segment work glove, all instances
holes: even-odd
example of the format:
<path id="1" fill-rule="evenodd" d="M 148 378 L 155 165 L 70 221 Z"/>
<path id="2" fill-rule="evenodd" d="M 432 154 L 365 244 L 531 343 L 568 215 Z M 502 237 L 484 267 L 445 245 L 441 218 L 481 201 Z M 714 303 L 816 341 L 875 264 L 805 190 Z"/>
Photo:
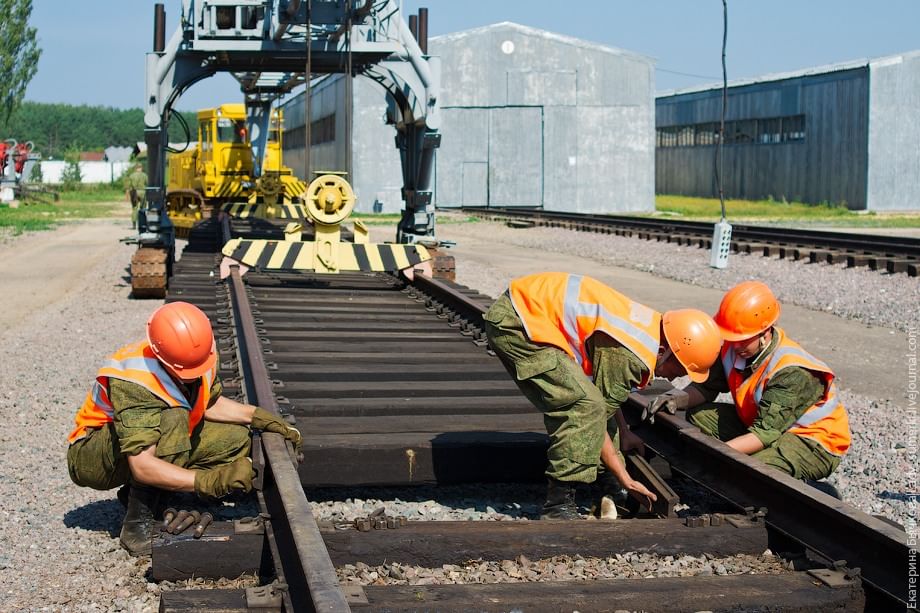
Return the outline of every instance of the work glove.
<path id="1" fill-rule="evenodd" d="M 252 481 L 254 473 L 251 459 L 247 456 L 238 459 L 231 463 L 222 465 L 206 470 L 196 470 L 194 486 L 196 495 L 205 500 L 219 499 L 235 491 L 250 492 L 252 488 Z"/>
<path id="2" fill-rule="evenodd" d="M 251 425 L 253 428 L 282 435 L 287 440 L 291 442 L 294 448 L 295 455 L 301 456 L 302 440 L 301 432 L 284 421 L 281 417 L 261 408 L 257 407 L 253 413 Z"/>
<path id="3" fill-rule="evenodd" d="M 671 415 L 675 415 L 678 409 L 686 409 L 689 404 L 689 394 L 683 390 L 673 389 L 657 396 L 649 402 L 642 412 L 642 421 L 647 419 L 650 423 L 654 423 L 654 419 L 656 414 L 663 409 Z"/>
<path id="4" fill-rule="evenodd" d="M 213 520 L 212 514 L 208 512 L 199 513 L 196 509 L 191 511 L 179 510 L 172 508 L 168 508 L 164 513 L 163 522 L 160 530 L 176 535 L 181 533 L 187 529 L 193 528 L 193 538 L 199 539 Z"/>

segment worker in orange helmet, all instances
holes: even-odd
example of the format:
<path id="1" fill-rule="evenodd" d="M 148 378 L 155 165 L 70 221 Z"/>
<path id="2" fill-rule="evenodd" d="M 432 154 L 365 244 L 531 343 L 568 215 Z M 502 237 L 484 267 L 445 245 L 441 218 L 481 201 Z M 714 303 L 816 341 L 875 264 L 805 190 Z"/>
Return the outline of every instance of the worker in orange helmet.
<path id="1" fill-rule="evenodd" d="M 688 408 L 687 419 L 710 435 L 718 437 L 736 450 L 757 458 L 769 465 L 800 479 L 815 482 L 828 476 L 837 468 L 851 441 L 847 414 L 839 398 L 834 374 L 830 368 L 789 338 L 781 328 L 775 326 L 781 311 L 779 303 L 767 285 L 758 281 L 746 281 L 732 288 L 724 295 L 715 318 L 724 340 L 719 362 L 712 370 L 708 380 L 658 398 L 655 402 L 670 404 L 672 408 Z M 731 392 L 735 404 L 711 404 L 720 392 Z M 828 484 L 816 484 L 821 490 L 836 493 Z"/>
<path id="2" fill-rule="evenodd" d="M 710 365 L 717 359 L 721 343 L 717 326 L 707 314 L 692 308 L 658 313 L 592 278 L 574 274 L 546 272 L 515 279 L 483 317 L 489 343 L 525 396 L 542 412 L 550 443 L 547 453 L 547 496 L 541 519 L 580 519 L 574 498 L 577 483 L 594 483 L 595 502 L 602 518 L 616 517 L 615 503 L 628 492 L 649 505 L 656 496 L 628 474 L 621 452 L 643 447 L 641 439 L 630 431 L 619 409 L 632 389 L 643 387 L 656 375 L 671 378 L 687 374 L 695 381 L 706 381 Z"/>
<path id="3" fill-rule="evenodd" d="M 204 499 L 219 499 L 234 491 L 249 492 L 252 486 L 252 463 L 249 457 L 250 427 L 281 434 L 299 450 L 302 435 L 278 416 L 260 408 L 238 402 L 221 395 L 222 387 L 218 374 L 217 353 L 211 325 L 206 314 L 190 303 L 173 302 L 157 308 L 146 323 L 146 339 L 120 348 L 105 361 L 75 418 L 76 426 L 69 438 L 67 458 L 70 477 L 75 484 L 105 491 L 123 485 L 118 498 L 127 506 L 119 541 L 133 556 L 150 554 L 152 523 L 165 506 L 166 492 L 194 492 Z"/>

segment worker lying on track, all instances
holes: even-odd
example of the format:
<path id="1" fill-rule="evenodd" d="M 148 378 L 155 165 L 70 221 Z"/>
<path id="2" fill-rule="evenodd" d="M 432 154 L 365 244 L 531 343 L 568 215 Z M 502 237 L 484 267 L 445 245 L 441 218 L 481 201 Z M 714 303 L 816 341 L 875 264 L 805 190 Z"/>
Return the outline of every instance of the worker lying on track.
<path id="1" fill-rule="evenodd" d="M 217 356 L 211 324 L 204 312 L 189 303 L 175 302 L 159 307 L 148 319 L 146 340 L 122 347 L 105 361 L 76 417 L 76 427 L 70 436 L 67 459 L 70 478 L 78 485 L 105 491 L 123 485 L 118 497 L 127 506 L 119 541 L 133 556 L 151 553 L 151 525 L 166 505 L 167 492 L 194 492 L 204 499 L 218 499 L 234 491 L 250 492 L 253 478 L 249 427 L 279 433 L 299 448 L 301 433 L 270 412 L 223 397 L 217 369 Z"/>
<path id="2" fill-rule="evenodd" d="M 642 446 L 641 438 L 630 432 L 619 409 L 632 388 L 645 386 L 654 375 L 672 378 L 688 373 L 693 380 L 705 381 L 710 365 L 717 359 L 721 342 L 718 330 L 709 315 L 694 309 L 670 311 L 662 314 L 633 301 L 591 277 L 562 273 L 541 273 L 516 279 L 484 316 L 486 332 L 491 346 L 526 397 L 542 412 L 550 441 L 546 474 L 548 481 L 547 499 L 540 516 L 545 519 L 579 519 L 574 493 L 577 483 L 595 483 L 595 496 L 614 495 L 623 488 L 648 503 L 656 498 L 644 485 L 629 476 L 621 452 Z"/>
<path id="3" fill-rule="evenodd" d="M 835 470 L 850 444 L 850 433 L 847 414 L 838 397 L 834 374 L 826 364 L 814 357 L 786 336 L 783 330 L 775 326 L 780 314 L 780 304 L 766 284 L 749 280 L 733 287 L 723 297 L 715 320 L 725 341 L 719 363 L 711 369 L 709 380 L 660 396 L 648 409 L 654 412 L 665 406 L 673 413 L 677 408 L 688 408 L 687 419 L 705 432 L 724 441 L 733 448 L 757 458 L 769 465 L 800 479 L 814 481 L 825 478 Z M 720 392 L 732 393 L 734 404 L 712 403 Z M 833 489 L 819 485 L 825 492 Z"/>

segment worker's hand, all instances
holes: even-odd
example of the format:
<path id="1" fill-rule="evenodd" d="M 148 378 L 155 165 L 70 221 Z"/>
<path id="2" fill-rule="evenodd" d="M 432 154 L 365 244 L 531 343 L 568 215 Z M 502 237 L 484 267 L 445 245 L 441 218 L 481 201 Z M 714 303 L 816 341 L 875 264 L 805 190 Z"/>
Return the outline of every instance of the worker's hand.
<path id="1" fill-rule="evenodd" d="M 682 390 L 674 389 L 657 396 L 643 409 L 642 415 L 642 419 L 654 424 L 654 419 L 656 414 L 663 409 L 672 415 L 676 414 L 677 410 L 687 408 L 689 404 L 689 394 Z"/>
<path id="2" fill-rule="evenodd" d="M 621 429 L 620 432 L 620 451 L 625 454 L 635 449 L 640 455 L 645 453 L 644 443 L 642 439 L 637 435 L 629 430 Z"/>
<path id="3" fill-rule="evenodd" d="M 652 508 L 652 502 L 657 501 L 657 496 L 645 487 L 641 482 L 635 480 L 631 480 L 623 485 L 623 486 L 633 498 L 637 499 L 643 506 L 649 510 Z"/>
<path id="4" fill-rule="evenodd" d="M 257 407 L 253 414 L 251 424 L 253 428 L 269 432 L 273 432 L 279 434 L 292 443 L 294 447 L 294 451 L 297 456 L 301 456 L 302 440 L 301 432 L 284 421 L 281 417 L 263 409 Z"/>
<path id="5" fill-rule="evenodd" d="M 235 491 L 250 492 L 252 488 L 252 481 L 254 474 L 251 458 L 247 457 L 242 457 L 231 463 L 222 465 L 211 469 L 195 471 L 195 479 L 194 486 L 196 494 L 203 499 L 219 499 Z"/>

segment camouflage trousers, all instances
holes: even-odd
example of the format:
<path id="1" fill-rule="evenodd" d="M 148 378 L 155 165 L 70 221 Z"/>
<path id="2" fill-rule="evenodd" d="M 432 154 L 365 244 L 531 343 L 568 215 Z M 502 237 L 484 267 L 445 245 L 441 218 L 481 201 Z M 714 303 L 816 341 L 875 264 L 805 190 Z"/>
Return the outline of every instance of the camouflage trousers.
<path id="1" fill-rule="evenodd" d="M 751 456 L 760 460 L 770 466 L 801 480 L 819 480 L 827 477 L 839 466 L 840 458 L 826 451 L 817 443 L 789 432 L 781 435 L 775 442 Z M 747 429 L 741 421 L 733 404 L 721 403 L 708 403 L 687 410 L 687 419 L 708 435 L 727 441 L 747 433 Z"/>
<path id="2" fill-rule="evenodd" d="M 249 454 L 251 442 L 249 428 L 239 425 L 202 421 L 190 437 L 188 431 L 188 412 L 183 409 L 168 409 L 163 411 L 160 421 L 161 436 L 156 449 L 156 457 L 186 469 L 207 469 L 234 461 Z M 130 472 L 125 454 L 121 453 L 114 425 L 109 423 L 100 428 L 91 429 L 88 436 L 70 445 L 67 455 L 68 471 L 73 482 L 77 485 L 105 491 L 129 482 Z"/>
<path id="3" fill-rule="evenodd" d="M 528 339 L 522 323 L 506 293 L 495 302 L 484 317 L 485 330 L 491 347 L 528 400 L 542 412 L 550 443 L 547 453 L 546 476 L 561 481 L 591 483 L 597 478 L 605 430 L 609 433 L 619 454 L 619 434 L 613 412 L 609 413 L 604 397 L 579 366 L 567 353 L 553 346 L 534 343 Z"/>

